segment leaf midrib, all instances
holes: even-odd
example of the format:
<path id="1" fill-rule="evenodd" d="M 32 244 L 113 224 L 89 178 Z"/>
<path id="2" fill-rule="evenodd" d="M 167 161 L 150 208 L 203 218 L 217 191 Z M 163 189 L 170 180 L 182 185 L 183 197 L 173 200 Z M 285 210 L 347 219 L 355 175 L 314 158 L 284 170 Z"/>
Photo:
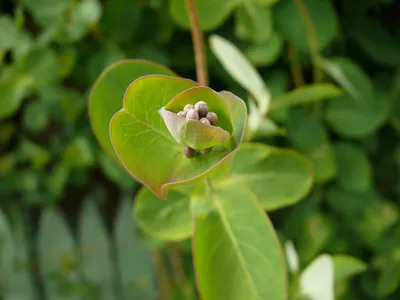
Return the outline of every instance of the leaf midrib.
<path id="1" fill-rule="evenodd" d="M 217 199 L 220 197 L 216 197 L 216 199 L 215 204 L 218 210 L 221 220 L 232 243 L 234 251 L 237 255 L 239 262 L 242 267 L 248 281 L 250 285 L 254 291 L 254 295 L 260 299 L 261 299 L 257 289 L 248 270 L 247 270 L 245 261 L 241 253 L 239 245 L 236 240 L 232 229 L 230 225 L 224 212 L 223 208 Z"/>
<path id="2" fill-rule="evenodd" d="M 156 129 L 149 124 L 141 120 L 133 114 L 129 112 L 129 111 L 124 108 L 123 111 L 128 115 L 135 119 L 138 123 L 140 123 L 166 139 L 172 142 L 174 142 L 171 137 L 160 131 Z"/>

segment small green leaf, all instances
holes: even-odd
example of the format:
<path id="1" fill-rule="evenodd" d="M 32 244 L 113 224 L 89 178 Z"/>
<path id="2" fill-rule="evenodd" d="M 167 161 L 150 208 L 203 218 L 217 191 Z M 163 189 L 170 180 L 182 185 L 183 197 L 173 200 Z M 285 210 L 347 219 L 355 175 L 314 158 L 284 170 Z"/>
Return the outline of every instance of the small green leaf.
<path id="1" fill-rule="evenodd" d="M 333 257 L 334 269 L 334 276 L 335 280 L 339 280 L 347 278 L 355 275 L 365 271 L 367 269 L 367 265 L 363 262 L 358 259 L 351 256 L 345 255 L 334 255 Z"/>
<path id="2" fill-rule="evenodd" d="M 154 284 L 155 281 L 151 254 L 149 250 L 141 243 L 138 237 L 137 228 L 136 224 L 132 217 L 132 205 L 130 201 L 125 200 L 119 209 L 117 215 L 115 231 L 115 236 L 118 259 L 118 268 L 120 273 L 120 277 L 122 281 L 122 291 L 124 299 L 131 299 L 150 300 L 157 299 L 157 293 Z"/>
<path id="3" fill-rule="evenodd" d="M 283 48 L 283 38 L 279 34 L 274 32 L 268 40 L 262 43 L 253 44 L 245 49 L 245 53 L 247 57 L 250 61 L 253 64 L 257 67 L 267 67 L 271 65 L 277 61 L 282 52 Z M 267 80 L 269 88 L 271 88 L 271 83 Z"/>
<path id="4" fill-rule="evenodd" d="M 17 47 L 18 45 L 21 41 L 21 35 L 18 31 L 10 17 L 6 15 L 2 15 L 1 17 L 0 15 L 0 42 L 1 40 L 0 49 L 0 55 L 2 54 L 1 53 Z"/>
<path id="5" fill-rule="evenodd" d="M 38 241 L 38 251 L 41 269 L 41 273 L 44 279 L 45 290 L 49 299 L 60 299 L 60 285 L 73 276 L 73 269 L 76 262 L 73 239 L 69 229 L 63 217 L 56 210 L 47 210 L 42 216 L 40 221 Z M 55 274 L 59 276 L 54 277 Z"/>
<path id="6" fill-rule="evenodd" d="M 240 4 L 242 0 L 226 0 L 222 1 L 218 0 L 195 0 L 195 5 L 199 16 L 199 20 L 200 26 L 202 30 L 211 30 L 216 28 L 222 24 L 227 18 L 231 14 L 232 10 Z M 185 0 L 171 0 L 170 3 L 170 12 L 174 21 L 181 26 L 187 29 L 190 29 L 190 24 L 186 6 L 185 4 Z"/>
<path id="7" fill-rule="evenodd" d="M 152 191 L 160 197 L 165 198 L 168 189 L 179 184 L 188 183 L 209 176 L 221 166 L 229 162 L 236 150 L 227 149 L 222 147 L 217 148 L 208 154 L 189 159 L 183 154 L 183 147 L 174 140 L 157 111 L 166 105 L 178 94 L 197 85 L 189 80 L 159 75 L 141 77 L 130 85 L 125 95 L 124 108 L 113 117 L 110 128 L 111 138 L 115 149 L 119 157 L 130 173 L 133 176 L 144 184 Z M 224 97 L 229 109 L 241 109 L 245 111 L 245 106 L 239 106 L 235 102 L 244 102 L 238 98 Z M 235 113 L 235 116 L 246 119 L 245 113 Z M 237 132 L 243 132 L 243 128 L 235 128 Z M 239 124 L 238 120 L 232 120 L 232 124 Z M 232 135 L 236 137 L 236 131 Z M 207 98 L 202 100 L 207 102 Z"/>
<path id="8" fill-rule="evenodd" d="M 71 0 L 61 0 L 57 1 L 49 0 L 22 0 L 22 2 L 27 9 L 34 17 L 36 21 L 40 24 L 45 26 L 49 24 L 59 23 L 63 19 L 66 14 L 67 10 L 71 7 Z"/>
<path id="9" fill-rule="evenodd" d="M 24 97 L 27 94 L 28 90 L 32 85 L 32 79 L 29 77 L 24 77 L 14 76 L 0 81 L 0 95 L 1 93 L 0 102 L 0 107 L 2 108 L 0 111 L 0 120 L 8 117 L 13 115 L 17 111 L 21 105 Z"/>
<path id="10" fill-rule="evenodd" d="M 31 276 L 29 268 L 30 262 L 28 255 L 29 248 L 27 243 L 26 232 L 24 232 L 22 215 L 19 212 L 12 215 L 11 220 L 13 225 L 12 232 L 4 225 L 5 217 L 0 210 L 0 238 L 2 241 L 0 247 L 0 273 L 2 280 L 2 295 L 5 299 L 9 300 L 27 299 L 31 300 L 36 292 L 32 283 Z M 2 261 L 3 259 L 8 261 Z"/>
<path id="11" fill-rule="evenodd" d="M 322 123 L 314 118 L 310 118 L 303 109 L 296 109 L 291 111 L 289 120 L 287 123 L 288 137 L 290 141 L 296 149 L 311 159 L 313 166 L 314 177 L 316 182 L 325 182 L 336 176 L 337 170 L 333 148 L 328 138 L 328 134 Z"/>
<path id="12" fill-rule="evenodd" d="M 89 200 L 87 200 L 84 204 L 79 221 L 79 235 L 81 254 L 81 259 L 80 266 L 83 274 L 86 280 L 95 285 L 101 295 L 105 298 L 112 298 L 112 275 L 110 259 L 110 249 L 104 224 L 101 219 L 94 202 Z"/>
<path id="13" fill-rule="evenodd" d="M 383 24 L 368 17 L 353 23 L 354 24 L 350 31 L 352 37 L 370 58 L 379 63 L 391 66 L 397 66 L 400 62 L 400 44 L 397 38 L 393 36 L 382 26 Z"/>
<path id="14" fill-rule="evenodd" d="M 362 149 L 350 143 L 340 142 L 335 145 L 335 150 L 336 158 L 338 169 L 338 185 L 344 189 L 350 191 L 358 192 L 362 192 L 367 190 L 371 187 L 372 181 L 372 169 L 367 157 Z"/>
<path id="15" fill-rule="evenodd" d="M 348 92 L 333 101 L 329 102 L 325 114 L 325 118 L 335 131 L 345 136 L 358 138 L 367 136 L 377 130 L 387 118 L 389 106 L 387 101 L 383 98 L 382 99 L 377 97 L 373 86 L 366 74 L 354 63 L 344 58 L 339 58 L 329 61 L 329 73 Z"/>
<path id="16" fill-rule="evenodd" d="M 275 231 L 253 193 L 240 184 L 234 183 L 227 183 L 220 187 L 212 198 L 216 211 L 203 216 L 198 216 L 196 220 L 194 242 L 194 257 L 199 290 L 203 298 L 209 300 L 218 300 L 222 299 L 239 300 L 245 299 L 252 300 L 261 300 L 268 299 L 281 300 L 286 299 L 286 279 L 283 255 Z"/>
<path id="17" fill-rule="evenodd" d="M 310 166 L 307 160 L 292 150 L 284 150 L 259 144 L 243 144 L 234 158 L 232 168 L 232 176 L 230 180 L 235 183 L 241 183 L 246 185 L 260 200 L 263 207 L 268 210 L 274 210 L 298 202 L 307 194 L 311 187 L 312 181 L 312 175 Z"/>
<path id="18" fill-rule="evenodd" d="M 308 37 L 309 34 L 315 34 L 319 48 L 322 49 L 328 46 L 334 39 L 338 30 L 338 22 L 335 11 L 330 1 L 308 0 L 303 1 L 308 17 L 300 10 L 295 1 L 290 1 L 286 0 L 280 2 L 275 8 L 274 13 L 279 31 L 290 43 L 303 52 L 309 52 Z M 311 32 L 306 24 L 306 18 L 309 18 L 314 30 Z"/>
<path id="19" fill-rule="evenodd" d="M 104 35 L 113 41 L 118 42 L 126 42 L 130 40 L 133 36 L 136 30 L 138 30 L 141 20 L 141 5 L 139 1 L 123 0 L 114 0 L 110 1 L 107 1 L 104 3 L 102 19 L 101 22 L 104 28 Z"/>
<path id="20" fill-rule="evenodd" d="M 326 99 L 330 99 L 335 98 L 342 95 L 342 90 L 338 88 L 334 85 L 325 83 L 316 83 L 309 85 L 300 87 L 296 89 L 282 95 L 274 99 L 271 105 L 271 111 L 278 109 L 297 105 L 301 105 L 321 101 Z"/>
<path id="21" fill-rule="evenodd" d="M 268 41 L 273 31 L 273 21 L 270 8 L 265 6 L 257 5 L 252 1 L 245 1 L 243 5 L 237 8 L 235 12 L 236 20 L 236 24 L 235 31 L 237 36 L 242 39 L 257 42 L 259 43 Z"/>
<path id="22" fill-rule="evenodd" d="M 395 292 L 398 288 L 400 283 L 400 249 L 397 247 L 388 255 L 389 257 L 386 262 L 380 275 L 378 281 L 378 287 L 377 285 L 379 295 L 384 297 Z"/>
<path id="23" fill-rule="evenodd" d="M 331 255 L 323 254 L 318 257 L 305 269 L 301 275 L 300 280 L 300 288 L 302 295 L 306 296 L 309 300 L 334 300 L 334 266 L 333 261 Z"/>
<path id="24" fill-rule="evenodd" d="M 213 34 L 210 38 L 210 48 L 231 76 L 241 85 L 250 92 L 257 102 L 261 113 L 266 113 L 268 109 L 270 101 L 270 93 L 265 85 L 263 80 L 255 68 L 251 64 L 247 58 L 243 55 L 237 47 L 222 37 Z"/>
<path id="25" fill-rule="evenodd" d="M 152 74 L 162 74 L 174 76 L 173 72 L 163 66 L 150 62 L 139 60 L 125 60 L 116 63 L 107 68 L 100 76 L 95 83 L 90 94 L 89 107 L 89 116 L 93 130 L 99 142 L 106 151 L 119 162 L 119 160 L 112 146 L 109 135 L 109 124 L 113 115 L 122 108 L 123 97 L 128 85 L 141 76 Z"/>
<path id="26" fill-rule="evenodd" d="M 167 240 L 175 240 L 177 241 L 186 239 L 190 237 L 193 231 L 192 222 L 193 224 L 192 216 L 190 212 L 190 196 L 186 194 L 172 190 L 168 195 L 168 200 L 161 200 L 149 190 L 147 188 L 143 187 L 139 192 L 136 198 L 135 209 L 135 217 L 140 227 L 149 234 Z"/>

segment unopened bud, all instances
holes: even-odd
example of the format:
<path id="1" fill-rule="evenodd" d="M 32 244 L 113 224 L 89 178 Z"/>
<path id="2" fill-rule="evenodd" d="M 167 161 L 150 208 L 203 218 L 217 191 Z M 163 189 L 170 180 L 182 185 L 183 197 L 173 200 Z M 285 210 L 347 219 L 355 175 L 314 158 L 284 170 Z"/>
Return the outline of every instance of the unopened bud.
<path id="1" fill-rule="evenodd" d="M 200 153 L 203 155 L 210 153 L 212 149 L 212 147 L 208 148 L 200 150 Z"/>
<path id="2" fill-rule="evenodd" d="M 206 118 L 202 118 L 201 117 L 200 122 L 207 125 L 211 125 L 210 121 Z"/>
<path id="3" fill-rule="evenodd" d="M 210 121 L 211 125 L 216 126 L 218 122 L 218 118 L 216 114 L 213 112 L 208 112 L 206 116 L 206 118 Z"/>
<path id="4" fill-rule="evenodd" d="M 185 146 L 183 150 L 184 154 L 187 158 L 191 158 L 195 157 L 197 153 L 196 152 L 193 148 L 186 146 Z"/>
<path id="5" fill-rule="evenodd" d="M 186 113 L 182 111 L 181 111 L 176 114 L 179 116 L 185 118 L 186 117 Z"/>
<path id="6" fill-rule="evenodd" d="M 199 116 L 197 110 L 193 109 L 191 109 L 187 112 L 186 117 L 186 119 L 189 120 L 199 120 Z"/>
<path id="7" fill-rule="evenodd" d="M 199 113 L 199 117 L 205 117 L 208 112 L 208 107 L 207 103 L 203 101 L 200 101 L 196 103 L 194 107 L 195 107 L 195 108 L 198 112 Z"/>
<path id="8" fill-rule="evenodd" d="M 186 113 L 190 110 L 195 108 L 194 107 L 192 104 L 188 104 L 186 105 L 185 106 L 183 112 Z"/>

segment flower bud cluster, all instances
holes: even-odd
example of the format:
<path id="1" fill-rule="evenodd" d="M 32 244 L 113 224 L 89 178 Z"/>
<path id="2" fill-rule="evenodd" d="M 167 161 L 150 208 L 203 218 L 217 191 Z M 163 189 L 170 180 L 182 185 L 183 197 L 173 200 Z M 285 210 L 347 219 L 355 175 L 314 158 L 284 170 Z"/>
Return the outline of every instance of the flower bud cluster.
<path id="1" fill-rule="evenodd" d="M 213 126 L 217 126 L 218 122 L 218 118 L 217 114 L 213 112 L 209 112 L 207 103 L 203 101 L 198 101 L 195 105 L 189 104 L 186 105 L 183 110 L 177 113 L 178 116 L 185 118 L 188 120 L 195 120 L 199 121 L 204 124 Z M 194 149 L 187 146 L 185 146 L 183 151 L 186 157 L 191 158 L 197 156 L 198 152 Z M 200 150 L 200 154 L 207 154 L 212 151 L 212 147 L 206 149 Z"/>

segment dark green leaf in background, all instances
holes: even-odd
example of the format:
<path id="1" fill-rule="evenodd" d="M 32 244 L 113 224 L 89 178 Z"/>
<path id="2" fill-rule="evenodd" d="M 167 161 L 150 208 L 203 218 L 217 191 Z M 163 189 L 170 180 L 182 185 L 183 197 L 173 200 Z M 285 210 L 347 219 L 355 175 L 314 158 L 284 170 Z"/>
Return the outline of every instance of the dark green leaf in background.
<path id="1" fill-rule="evenodd" d="M 296 1 L 288 0 L 282 0 L 275 6 L 274 11 L 278 30 L 284 37 L 290 43 L 303 52 L 309 52 L 309 48 L 307 36 L 310 30 L 305 21 L 304 20 L 305 17 L 303 12 L 299 10 L 296 4 Z M 303 1 L 307 12 L 306 12 L 310 19 L 316 35 L 318 45 L 320 49 L 327 47 L 335 38 L 338 32 L 338 22 L 335 10 L 329 1 L 313 0 L 305 0 Z"/>
<path id="2" fill-rule="evenodd" d="M 371 186 L 372 180 L 372 172 L 370 163 L 368 159 L 363 150 L 356 146 L 350 143 L 341 142 L 336 144 L 334 148 L 335 152 L 338 169 L 338 185 L 344 189 L 351 191 L 360 192 L 368 190 Z"/>
<path id="3" fill-rule="evenodd" d="M 131 201 L 125 200 L 122 204 L 118 211 L 114 233 L 115 235 L 115 244 L 117 248 L 118 266 L 122 283 L 122 292 L 125 299 L 131 299 L 152 300 L 157 298 L 157 293 L 155 287 L 154 273 L 151 254 L 147 247 L 138 239 L 137 227 L 133 219 L 132 206 Z M 160 199 L 158 201 L 164 201 Z"/>
<path id="4" fill-rule="evenodd" d="M 214 29 L 223 23 L 230 14 L 234 8 L 240 4 L 241 0 L 226 0 L 222 1 L 218 0 L 196 0 L 195 4 L 198 11 L 200 25 L 202 30 L 209 30 Z M 176 23 L 185 28 L 188 29 L 190 28 L 190 24 L 185 4 L 185 0 L 170 0 L 170 12 L 172 17 Z"/>

